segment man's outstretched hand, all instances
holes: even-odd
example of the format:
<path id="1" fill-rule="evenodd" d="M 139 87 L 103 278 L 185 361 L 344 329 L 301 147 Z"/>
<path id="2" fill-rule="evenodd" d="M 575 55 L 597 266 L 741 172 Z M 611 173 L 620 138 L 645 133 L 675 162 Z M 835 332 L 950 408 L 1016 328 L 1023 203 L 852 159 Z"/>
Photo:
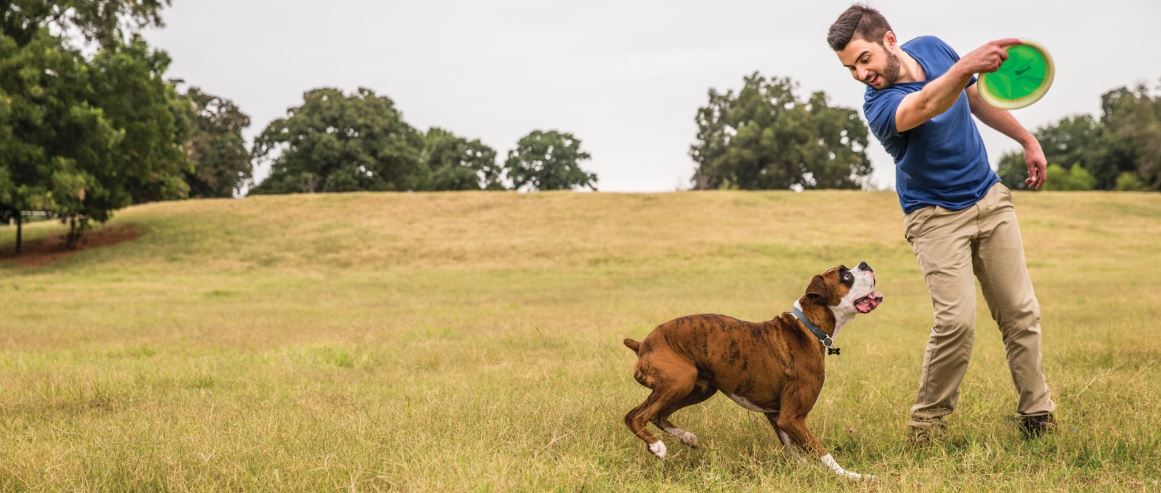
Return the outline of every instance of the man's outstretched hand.
<path id="1" fill-rule="evenodd" d="M 972 51 L 963 56 L 958 63 L 969 73 L 988 73 L 996 71 L 999 67 L 1008 57 L 1006 48 L 1010 46 L 1022 44 L 1021 40 L 1014 38 L 1007 38 L 991 41 Z"/>

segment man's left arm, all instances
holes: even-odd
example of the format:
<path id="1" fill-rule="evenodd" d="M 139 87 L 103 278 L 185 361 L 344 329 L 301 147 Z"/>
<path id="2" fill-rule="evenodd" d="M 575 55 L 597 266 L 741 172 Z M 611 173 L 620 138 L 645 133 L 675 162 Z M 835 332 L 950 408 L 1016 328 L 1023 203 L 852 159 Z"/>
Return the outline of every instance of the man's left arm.
<path id="1" fill-rule="evenodd" d="M 1046 180 L 1046 160 L 1038 140 L 1029 132 L 1006 110 L 1000 109 L 990 105 L 983 101 L 975 84 L 967 88 L 968 99 L 971 112 L 984 123 L 997 130 L 1020 143 L 1024 149 L 1024 158 L 1028 173 L 1025 183 L 1031 189 L 1038 190 L 1043 186 Z"/>

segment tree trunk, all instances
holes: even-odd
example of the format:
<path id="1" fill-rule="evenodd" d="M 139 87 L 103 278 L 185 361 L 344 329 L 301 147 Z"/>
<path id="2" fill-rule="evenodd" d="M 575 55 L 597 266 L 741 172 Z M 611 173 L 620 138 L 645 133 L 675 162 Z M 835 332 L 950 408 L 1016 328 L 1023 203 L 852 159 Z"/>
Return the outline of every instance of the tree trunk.
<path id="1" fill-rule="evenodd" d="M 75 249 L 79 247 L 82 242 L 84 232 L 88 227 L 88 216 L 80 214 L 69 214 L 69 223 L 70 227 L 69 232 L 66 238 L 66 249 Z"/>
<path id="2" fill-rule="evenodd" d="M 76 216 L 71 214 L 69 218 L 69 223 L 70 227 L 69 232 L 66 238 L 66 248 L 71 249 L 75 248 L 77 245 L 78 234 Z"/>
<path id="3" fill-rule="evenodd" d="M 22 214 L 18 211 L 15 218 L 16 222 L 17 231 L 16 235 L 15 252 L 16 255 L 20 255 L 22 252 Z"/>

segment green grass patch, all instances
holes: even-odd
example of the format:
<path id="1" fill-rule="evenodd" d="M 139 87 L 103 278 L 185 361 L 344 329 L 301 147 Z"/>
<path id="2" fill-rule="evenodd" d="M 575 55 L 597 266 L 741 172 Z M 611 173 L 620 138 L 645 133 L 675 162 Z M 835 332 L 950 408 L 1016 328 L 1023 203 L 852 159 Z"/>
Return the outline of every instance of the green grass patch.
<path id="1" fill-rule="evenodd" d="M 1043 309 L 1044 362 L 1062 426 L 1060 433 L 1031 443 L 1021 440 L 1011 417 L 1017 405 L 998 332 L 980 296 L 975 352 L 947 440 L 921 450 L 907 446 L 905 426 L 931 321 L 930 300 L 902 229 L 897 197 L 890 193 L 818 192 L 794 193 L 697 192 L 664 194 L 480 193 L 299 195 L 149 204 L 120 211 L 108 227 L 131 227 L 139 236 L 32 265 L 0 257 L 0 451 L 0 490 L 254 490 L 543 491 L 1158 490 L 1161 459 L 1161 346 L 1151 327 L 1161 316 L 1161 196 L 1155 194 L 1015 193 L 1032 277 Z M 887 302 L 842 333 L 843 356 L 828 360 L 828 380 L 808 423 L 843 466 L 882 478 L 874 485 L 849 484 L 819 467 L 805 468 L 787 458 L 765 420 L 720 397 L 676 414 L 673 421 L 700 436 L 702 448 L 689 449 L 669 439 L 670 458 L 660 463 L 626 430 L 621 418 L 648 393 L 632 379 L 633 355 L 620 343 L 676 316 L 709 311 L 759 321 L 787 310 L 813 274 L 835 264 L 872 263 Z M 59 223 L 29 224 L 28 238 L 59 237 Z M 11 250 L 14 230 L 0 227 L 0 250 Z"/>

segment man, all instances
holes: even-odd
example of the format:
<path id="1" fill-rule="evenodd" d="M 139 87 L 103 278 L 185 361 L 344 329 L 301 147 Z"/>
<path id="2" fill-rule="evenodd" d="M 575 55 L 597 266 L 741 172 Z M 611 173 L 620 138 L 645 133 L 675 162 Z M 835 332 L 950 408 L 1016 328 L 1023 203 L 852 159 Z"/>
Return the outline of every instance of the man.
<path id="1" fill-rule="evenodd" d="M 1010 193 L 989 165 L 986 150 L 971 115 L 1022 144 L 1028 175 L 1025 184 L 1037 190 L 1045 183 L 1045 158 L 1037 139 L 1006 111 L 994 108 L 980 99 L 974 74 L 995 71 L 1006 58 L 1005 48 L 1020 41 L 1011 38 L 990 42 L 960 58 L 953 49 L 936 37 L 920 37 L 900 45 L 885 18 L 870 6 L 854 5 L 844 12 L 829 29 L 828 43 L 854 78 L 866 85 L 864 113 L 872 131 L 896 162 L 896 189 L 904 212 L 904 230 L 925 278 L 933 302 L 934 324 L 926 349 L 917 397 L 909 416 L 914 441 L 929 441 L 947 428 L 943 418 L 954 410 L 973 344 L 976 299 L 973 276 L 979 280 L 992 316 L 1000 327 L 1013 380 L 1019 395 L 1018 420 L 1025 437 L 1034 437 L 1054 427 L 1053 405 L 1041 366 L 1040 312 L 1025 261 L 1021 237 Z"/>

